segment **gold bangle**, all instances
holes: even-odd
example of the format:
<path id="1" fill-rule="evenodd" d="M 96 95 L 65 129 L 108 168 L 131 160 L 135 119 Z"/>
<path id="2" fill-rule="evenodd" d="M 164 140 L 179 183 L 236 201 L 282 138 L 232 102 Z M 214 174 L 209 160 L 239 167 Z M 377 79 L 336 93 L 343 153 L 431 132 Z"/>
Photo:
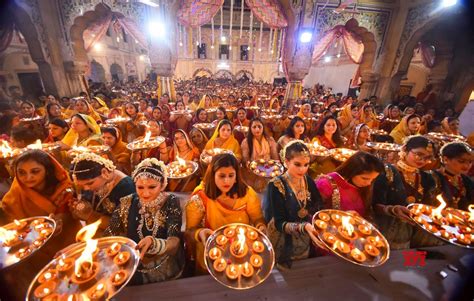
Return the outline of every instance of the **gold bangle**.
<path id="1" fill-rule="evenodd" d="M 195 232 L 194 237 L 197 242 L 200 242 L 199 236 L 200 232 L 205 228 L 199 228 L 195 230 Z"/>

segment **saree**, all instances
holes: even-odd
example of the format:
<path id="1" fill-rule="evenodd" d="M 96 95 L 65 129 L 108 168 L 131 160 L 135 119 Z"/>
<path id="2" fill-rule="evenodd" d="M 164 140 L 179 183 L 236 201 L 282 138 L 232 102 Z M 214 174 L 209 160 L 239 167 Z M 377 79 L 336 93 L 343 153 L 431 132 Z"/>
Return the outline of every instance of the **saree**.
<path id="1" fill-rule="evenodd" d="M 24 296 L 19 296 L 27 291 L 29 285 L 35 276 L 51 259 L 58 251 L 75 242 L 75 235 L 82 226 L 78 220 L 73 219 L 69 211 L 68 204 L 73 197 L 72 191 L 68 190 L 73 187 L 66 171 L 51 155 L 50 158 L 54 166 L 54 175 L 59 182 L 51 195 L 47 196 L 25 186 L 15 177 L 10 189 L 4 197 L 1 204 L 3 210 L 8 221 L 30 217 L 39 216 L 47 216 L 51 214 L 60 215 L 63 222 L 61 232 L 54 234 L 46 245 L 34 254 L 28 262 L 28 268 L 22 265 L 13 267 L 0 274 L 0 283 L 5 284 L 5 289 L 2 287 L 1 295 L 10 293 L 18 298 L 24 298 Z"/>
<path id="2" fill-rule="evenodd" d="M 130 174 L 131 170 L 130 161 L 131 151 L 127 148 L 127 144 L 122 140 L 122 135 L 119 129 L 118 128 L 114 128 L 116 132 L 116 141 L 115 145 L 111 148 L 110 152 L 111 152 L 113 158 L 112 158 L 116 165 L 118 169 L 122 171 L 127 174 Z"/>
<path id="3" fill-rule="evenodd" d="M 213 135 L 206 144 L 205 149 L 206 150 L 212 149 L 215 148 L 220 148 L 230 150 L 232 151 L 237 159 L 240 160 L 242 159 L 242 154 L 240 145 L 236 139 L 235 138 L 233 134 L 225 141 L 221 143 L 223 144 L 218 145 L 215 143 L 217 138 L 219 138 L 219 134 L 220 122 L 219 124 L 216 128 Z"/>
<path id="4" fill-rule="evenodd" d="M 390 132 L 390 136 L 394 139 L 394 143 L 402 145 L 404 143 L 404 139 L 409 136 L 419 134 L 417 133 L 411 133 L 409 129 L 408 128 L 408 118 L 412 115 L 410 115 L 403 117 L 403 118 L 397 126 Z"/>
<path id="5" fill-rule="evenodd" d="M 204 183 L 202 183 L 196 188 L 185 206 L 186 216 L 186 230 L 205 228 L 215 230 L 222 226 L 232 223 L 242 223 L 257 226 L 258 224 L 265 223 L 259 198 L 255 191 L 249 186 L 245 196 L 236 200 L 233 208 L 229 208 L 222 204 L 217 200 L 210 199 L 205 193 Z M 204 263 L 204 247 L 196 234 L 194 241 L 195 245 L 195 257 L 197 269 L 202 272 L 207 270 Z"/>
<path id="6" fill-rule="evenodd" d="M 91 133 L 90 136 L 85 139 L 79 140 L 79 134 L 73 129 L 71 127 L 62 140 L 62 142 L 70 147 L 77 146 L 99 145 L 103 144 L 100 135 L 101 131 L 99 126 L 96 122 L 91 116 L 82 114 L 77 114 L 72 117 L 77 115 L 85 122 Z"/>

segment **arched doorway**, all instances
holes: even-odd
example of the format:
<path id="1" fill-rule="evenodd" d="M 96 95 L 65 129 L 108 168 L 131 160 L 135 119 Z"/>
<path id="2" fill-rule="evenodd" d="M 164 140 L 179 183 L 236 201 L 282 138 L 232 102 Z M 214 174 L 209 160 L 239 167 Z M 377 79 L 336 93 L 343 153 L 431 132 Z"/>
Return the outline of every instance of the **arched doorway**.
<path id="1" fill-rule="evenodd" d="M 212 73 L 209 69 L 205 68 L 200 68 L 196 70 L 195 70 L 193 74 L 193 78 L 198 77 L 206 77 L 210 78 L 212 77 Z"/>
<path id="2" fill-rule="evenodd" d="M 250 80 L 252 81 L 254 78 L 253 73 L 247 70 L 241 70 L 236 73 L 235 78 L 237 81 L 241 79 Z"/>
<path id="3" fill-rule="evenodd" d="M 234 80 L 234 77 L 230 71 L 226 70 L 218 70 L 213 76 L 214 79 Z"/>
<path id="4" fill-rule="evenodd" d="M 95 60 L 92 60 L 90 64 L 91 64 L 90 70 L 90 74 L 89 79 L 90 79 L 95 83 L 105 83 L 106 80 L 105 75 L 105 70 L 103 66 Z"/>
<path id="5" fill-rule="evenodd" d="M 112 78 L 113 83 L 115 81 L 119 82 L 123 80 L 124 79 L 124 75 L 122 67 L 118 64 L 117 63 L 113 63 L 110 67 L 110 71 Z"/>

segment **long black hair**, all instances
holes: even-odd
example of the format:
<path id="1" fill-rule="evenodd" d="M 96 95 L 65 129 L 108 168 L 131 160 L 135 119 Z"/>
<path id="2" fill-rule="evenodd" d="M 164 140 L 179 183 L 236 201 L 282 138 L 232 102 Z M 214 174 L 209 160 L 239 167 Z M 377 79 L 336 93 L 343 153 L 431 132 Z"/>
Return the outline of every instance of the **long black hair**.
<path id="1" fill-rule="evenodd" d="M 59 181 L 56 177 L 55 172 L 55 166 L 50 156 L 45 152 L 41 150 L 28 150 L 20 155 L 14 162 L 14 166 L 15 176 L 18 172 L 18 165 L 23 162 L 30 161 L 34 161 L 43 166 L 46 172 L 45 177 L 45 190 L 42 192 L 46 195 L 52 195 L 54 192 Z"/>
<path id="2" fill-rule="evenodd" d="M 329 115 L 324 118 L 319 125 L 317 129 L 316 134 L 318 136 L 324 136 L 325 134 L 324 127 L 326 123 L 330 120 L 334 120 L 337 126 L 335 133 L 332 135 L 332 139 L 336 145 L 338 147 L 342 147 L 344 143 L 342 137 L 340 133 L 340 126 L 337 120 L 333 115 Z"/>
<path id="3" fill-rule="evenodd" d="M 249 128 L 247 135 L 247 141 L 249 148 L 249 158 L 253 157 L 252 156 L 253 148 L 253 140 L 254 136 L 251 129 L 252 129 L 252 125 L 257 122 L 261 123 L 262 127 L 262 134 L 264 138 L 268 141 L 268 137 L 264 130 L 264 124 L 262 120 L 258 118 L 255 118 L 250 121 Z"/>
<path id="4" fill-rule="evenodd" d="M 292 138 L 295 138 L 294 129 L 293 129 L 296 123 L 298 122 L 302 122 L 304 126 L 304 131 L 300 138 L 298 139 L 303 140 L 306 138 L 306 126 L 303 119 L 297 116 L 295 116 L 290 122 L 290 123 L 285 131 L 284 135 L 286 135 Z"/>

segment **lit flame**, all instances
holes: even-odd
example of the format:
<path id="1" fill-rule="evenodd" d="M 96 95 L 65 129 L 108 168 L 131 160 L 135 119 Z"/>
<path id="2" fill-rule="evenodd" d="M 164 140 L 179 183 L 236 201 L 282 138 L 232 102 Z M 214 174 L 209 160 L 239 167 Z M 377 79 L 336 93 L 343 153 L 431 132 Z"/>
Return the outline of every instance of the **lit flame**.
<path id="1" fill-rule="evenodd" d="M 468 206 L 469 214 L 470 215 L 469 218 L 469 222 L 473 222 L 474 224 L 474 204 L 472 204 Z"/>
<path id="2" fill-rule="evenodd" d="M 342 219 L 342 226 L 345 231 L 346 231 L 349 236 L 352 236 L 352 234 L 354 231 L 354 227 L 350 222 L 351 217 L 349 216 L 343 216 Z"/>
<path id="3" fill-rule="evenodd" d="M 28 145 L 27 148 L 30 149 L 37 149 L 41 150 L 42 148 L 42 144 L 40 139 L 37 139 L 35 143 L 33 144 Z"/>
<path id="4" fill-rule="evenodd" d="M 177 155 L 176 158 L 176 160 L 180 166 L 184 167 L 186 166 L 186 162 L 185 160 L 181 158 Z"/>
<path id="5" fill-rule="evenodd" d="M 1 141 L 0 150 L 3 157 L 10 157 L 14 155 L 13 150 L 7 141 L 3 140 Z"/>
<path id="6" fill-rule="evenodd" d="M 151 131 L 147 131 L 143 140 L 143 142 L 149 142 L 150 139 L 152 134 Z"/>
<path id="7" fill-rule="evenodd" d="M 85 226 L 77 232 L 76 237 L 76 241 L 78 242 L 82 242 L 90 240 L 95 234 L 98 228 L 101 223 L 101 219 L 100 219 L 95 222 L 91 224 Z"/>
<path id="8" fill-rule="evenodd" d="M 441 218 L 442 216 L 441 211 L 446 207 L 446 203 L 442 197 L 440 193 L 436 198 L 440 203 L 440 205 L 432 211 L 432 217 L 435 218 Z"/>
<path id="9" fill-rule="evenodd" d="M 97 245 L 98 241 L 96 240 L 90 239 L 86 241 L 86 246 L 80 257 L 76 260 L 75 265 L 75 272 L 76 276 L 80 277 L 90 269 L 92 268 L 93 258 L 93 254 L 97 247 Z"/>
<path id="10" fill-rule="evenodd" d="M 96 290 L 97 291 L 101 291 L 104 287 L 104 285 L 105 284 L 101 283 L 97 285 Z"/>
<path id="11" fill-rule="evenodd" d="M 241 254 L 244 250 L 245 243 L 246 239 L 245 236 L 245 232 L 244 228 L 239 228 L 238 232 L 239 232 L 237 236 L 238 237 L 238 241 L 237 245 L 239 246 L 238 253 Z"/>
<path id="12" fill-rule="evenodd" d="M 16 237 L 16 231 L 8 230 L 2 227 L 0 227 L 0 240 L 8 242 L 14 240 Z"/>

